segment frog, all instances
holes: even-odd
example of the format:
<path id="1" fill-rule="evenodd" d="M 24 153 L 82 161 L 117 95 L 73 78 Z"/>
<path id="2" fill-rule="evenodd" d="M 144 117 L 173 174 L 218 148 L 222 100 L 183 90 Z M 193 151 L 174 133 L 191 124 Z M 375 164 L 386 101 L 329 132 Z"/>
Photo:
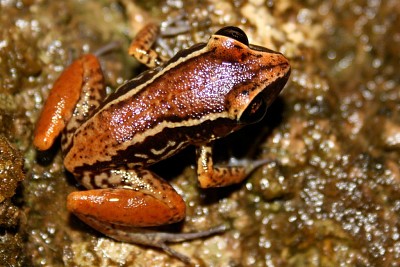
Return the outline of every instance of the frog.
<path id="1" fill-rule="evenodd" d="M 159 26 L 150 23 L 141 30 L 133 40 L 128 52 L 150 68 L 138 76 L 125 82 L 110 94 L 106 95 L 104 77 L 99 60 L 95 54 L 84 54 L 64 70 L 54 84 L 45 103 L 36 126 L 33 143 L 38 150 L 49 150 L 60 134 L 64 166 L 86 190 L 71 192 L 67 198 L 67 209 L 85 223 L 103 234 L 116 240 L 159 248 L 185 262 L 191 262 L 188 257 L 170 248 L 167 244 L 206 237 L 226 230 L 225 225 L 198 232 L 162 232 L 153 228 L 183 221 L 186 215 L 186 205 L 182 198 L 168 182 L 148 168 L 152 165 L 168 158 L 190 145 L 196 146 L 197 180 L 200 188 L 223 187 L 242 182 L 254 168 L 247 164 L 225 165 L 215 165 L 212 158 L 214 140 L 223 138 L 247 125 L 259 122 L 287 83 L 291 68 L 288 59 L 282 54 L 261 46 L 250 44 L 244 31 L 234 26 L 226 26 L 212 34 L 207 42 L 201 42 L 179 52 L 167 61 L 151 49 L 159 33 Z"/>

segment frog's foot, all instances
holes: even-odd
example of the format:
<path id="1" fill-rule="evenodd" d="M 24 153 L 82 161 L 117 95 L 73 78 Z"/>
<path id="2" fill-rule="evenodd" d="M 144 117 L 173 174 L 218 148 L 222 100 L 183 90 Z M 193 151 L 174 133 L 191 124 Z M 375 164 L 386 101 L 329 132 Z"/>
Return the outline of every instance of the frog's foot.
<path id="1" fill-rule="evenodd" d="M 99 57 L 104 55 L 114 50 L 116 50 L 122 46 L 121 42 L 117 41 L 113 41 L 109 43 L 103 46 L 102 46 L 94 52 L 92 53 L 97 57 Z"/>
<path id="2" fill-rule="evenodd" d="M 131 227 L 101 222 L 89 217 L 83 218 L 79 218 L 92 227 L 98 230 L 109 237 L 122 242 L 138 244 L 157 248 L 161 249 L 168 254 L 178 259 L 187 264 L 191 264 L 191 259 L 187 256 L 173 249 L 166 244 L 170 243 L 174 243 L 188 241 L 208 237 L 212 235 L 224 232 L 227 230 L 227 226 L 223 225 L 199 232 L 179 233 L 157 232 L 157 231 Z"/>
<path id="3" fill-rule="evenodd" d="M 189 33 L 192 27 L 191 23 L 184 19 L 185 15 L 184 13 L 180 13 L 182 14 L 177 14 L 177 16 L 175 17 L 168 18 L 160 24 L 160 35 L 164 37 L 168 37 L 175 36 L 187 33 Z"/>
<path id="4" fill-rule="evenodd" d="M 257 168 L 265 164 L 272 162 L 274 160 L 269 159 L 269 158 L 253 160 L 255 159 L 241 159 L 233 158 L 234 157 L 230 158 L 228 162 L 225 166 L 230 167 L 243 167 L 246 169 L 246 173 L 248 174 L 253 171 Z M 216 165 L 217 167 L 219 166 L 217 165 Z"/>
<path id="5" fill-rule="evenodd" d="M 205 188 L 216 187 L 220 187 L 229 185 L 239 183 L 245 179 L 249 174 L 257 168 L 266 163 L 271 162 L 271 159 L 249 160 L 244 159 L 242 160 L 232 158 L 228 163 L 224 165 L 214 166 L 212 158 L 212 149 L 210 144 L 204 145 L 197 148 L 197 167 L 198 179 L 200 187 Z"/>

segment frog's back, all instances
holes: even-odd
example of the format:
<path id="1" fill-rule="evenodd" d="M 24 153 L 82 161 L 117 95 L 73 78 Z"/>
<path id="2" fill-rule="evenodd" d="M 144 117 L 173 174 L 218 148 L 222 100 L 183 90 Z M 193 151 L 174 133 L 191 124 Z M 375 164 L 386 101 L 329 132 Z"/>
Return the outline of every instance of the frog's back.
<path id="1" fill-rule="evenodd" d="M 223 74 L 221 69 L 215 69 L 216 73 L 210 70 L 210 60 L 205 61 L 204 54 L 201 60 L 194 58 L 185 63 L 176 64 L 173 68 L 167 65 L 168 71 L 151 72 L 147 73 L 146 82 L 138 83 L 136 78 L 118 89 L 114 94 L 110 95 L 93 116 L 79 128 L 74 135 L 72 144 L 66 153 L 64 162 L 67 169 L 73 172 L 75 167 L 89 165 L 109 166 L 111 162 L 121 164 L 133 163 L 139 166 L 151 164 L 168 157 L 190 144 L 208 141 L 215 136 L 212 124 L 217 123 L 222 119 L 227 122 L 232 123 L 225 111 L 225 97 L 231 88 L 212 78 Z M 216 62 L 217 66 L 221 62 Z"/>
<path id="2" fill-rule="evenodd" d="M 246 45 L 237 43 L 234 45 L 220 45 L 221 37 L 213 37 L 207 46 L 198 46 L 189 53 L 186 51 L 175 57 L 162 68 L 157 68 L 128 82 L 115 91 L 76 132 L 71 145 L 64 158 L 64 164 L 68 170 L 74 172 L 78 168 L 91 165 L 99 169 L 126 164 L 139 167 L 151 164 L 171 156 L 189 144 L 207 143 L 217 138 L 223 137 L 241 127 L 239 119 L 248 107 L 256 96 L 267 87 L 268 103 L 274 99 L 283 86 L 275 86 L 279 80 L 287 80 L 288 61 L 280 54 L 261 50 L 253 50 Z M 228 44 L 232 42 L 229 38 L 225 38 Z"/>

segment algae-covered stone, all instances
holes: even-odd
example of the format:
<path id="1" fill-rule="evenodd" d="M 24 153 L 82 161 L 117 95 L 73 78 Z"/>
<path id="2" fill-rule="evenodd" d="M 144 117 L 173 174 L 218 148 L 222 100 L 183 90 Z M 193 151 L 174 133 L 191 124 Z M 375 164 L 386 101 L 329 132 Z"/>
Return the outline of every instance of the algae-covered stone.
<path id="1" fill-rule="evenodd" d="M 0 266 L 23 266 L 24 262 L 23 246 L 24 248 L 23 240 L 19 232 L 20 210 L 12 202 L 10 198 L 15 194 L 15 191 L 20 181 L 24 180 L 23 167 L 23 159 L 20 153 L 16 150 L 11 145 L 4 136 L 0 135 L 0 228 L 5 230 L 0 232 Z"/>
<path id="2" fill-rule="evenodd" d="M 122 47 L 102 57 L 109 92 L 124 81 L 138 75 L 134 61 L 126 56 L 125 49 L 136 32 L 149 19 L 160 22 L 163 34 L 154 48 L 167 56 L 196 43 L 206 41 L 213 32 L 226 25 L 238 26 L 248 34 L 250 42 L 279 51 L 288 57 L 292 66 L 291 79 L 281 95 L 258 126 L 245 128 L 241 132 L 222 140 L 227 146 L 217 144 L 216 163 L 220 153 L 229 158 L 231 151 L 269 160 L 240 185 L 203 191 L 196 187 L 193 151 L 156 166 L 157 173 L 168 179 L 186 200 L 188 217 L 185 222 L 175 226 L 175 230 L 196 231 L 224 223 L 231 224 L 231 230 L 208 239 L 173 245 L 175 249 L 189 256 L 202 266 L 400 266 L 400 144 L 400 82 L 398 72 L 400 68 L 400 4 L 396 1 L 345 0 L 341 1 L 264 1 L 260 0 L 226 1 L 108 1 L 23 1 L 2 1 L 0 39 L 0 93 L 0 131 L 20 148 L 22 144 L 29 181 L 25 185 L 23 206 L 28 211 L 26 253 L 33 266 L 182 266 L 182 263 L 158 250 L 115 241 L 100 235 L 69 214 L 64 206 L 67 193 L 79 189 L 63 169 L 58 147 L 54 147 L 47 161 L 30 147 L 34 124 L 53 82 L 68 63 L 83 53 L 92 52 L 113 41 L 119 41 Z M 0 254 L 13 266 L 19 245 L 9 235 L 3 235 Z M 12 227 L 18 220 L 18 210 L 7 200 L 2 201 L 3 225 Z M 14 180 L 1 185 L 3 199 L 12 193 L 20 177 L 16 174 Z M 48 165 L 39 165 L 38 161 L 46 161 Z"/>
<path id="3" fill-rule="evenodd" d="M 18 185 L 18 183 L 24 179 L 24 175 L 22 171 L 23 165 L 23 159 L 20 153 L 14 149 L 4 136 L 0 136 L 0 203 L 4 201 L 5 199 L 13 196 Z"/>

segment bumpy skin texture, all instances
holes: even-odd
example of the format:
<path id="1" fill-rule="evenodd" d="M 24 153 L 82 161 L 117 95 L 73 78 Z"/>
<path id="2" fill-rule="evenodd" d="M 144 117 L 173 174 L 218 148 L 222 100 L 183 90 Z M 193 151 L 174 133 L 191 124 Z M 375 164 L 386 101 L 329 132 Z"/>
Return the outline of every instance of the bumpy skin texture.
<path id="1" fill-rule="evenodd" d="M 241 114 L 256 96 L 261 93 L 266 94 L 268 102 L 272 102 L 282 88 L 273 84 L 280 79 L 287 80 L 288 62 L 281 54 L 255 51 L 242 44 L 223 36 L 214 36 L 197 57 L 193 57 L 194 52 L 188 55 L 193 58 L 186 60 L 180 58 L 171 62 L 157 72 L 153 73 L 151 78 L 146 77 L 147 83 L 138 87 L 134 87 L 136 80 L 129 82 L 118 90 L 103 103 L 101 108 L 75 133 L 72 147 L 66 154 L 64 162 L 67 169 L 74 173 L 78 173 L 89 165 L 96 169 L 105 168 L 116 163 L 122 164 L 133 163 L 145 166 L 171 156 L 173 151 L 177 151 L 189 144 L 207 143 L 218 137 L 222 137 L 243 126 L 238 122 Z"/>
<path id="2" fill-rule="evenodd" d="M 220 231 L 220 228 L 198 233 L 169 234 L 153 232 L 137 233 L 137 227 L 157 226 L 181 221 L 185 216 L 185 203 L 173 187 L 145 167 L 171 156 L 190 144 L 194 144 L 197 149 L 199 183 L 201 187 L 224 186 L 242 181 L 250 170 L 242 166 L 230 166 L 219 168 L 213 167 L 211 142 L 262 118 L 268 105 L 275 99 L 287 81 L 291 67 L 283 55 L 261 47 L 249 45 L 245 34 L 239 28 L 229 27 L 221 30 L 211 37 L 207 44 L 199 44 L 179 53 L 164 65 L 148 71 L 124 84 L 102 102 L 105 92 L 102 73 L 97 59 L 92 55 L 85 55 L 67 68 L 55 84 L 39 121 L 34 144 L 40 149 L 47 149 L 63 129 L 62 145 L 65 166 L 88 191 L 73 192 L 68 198 L 68 209 L 88 224 L 105 234 L 116 239 L 159 247 L 187 262 L 186 257 L 168 248 L 165 243 L 201 237 Z M 147 45 L 151 43 L 147 37 L 136 40 L 145 40 Z"/>

